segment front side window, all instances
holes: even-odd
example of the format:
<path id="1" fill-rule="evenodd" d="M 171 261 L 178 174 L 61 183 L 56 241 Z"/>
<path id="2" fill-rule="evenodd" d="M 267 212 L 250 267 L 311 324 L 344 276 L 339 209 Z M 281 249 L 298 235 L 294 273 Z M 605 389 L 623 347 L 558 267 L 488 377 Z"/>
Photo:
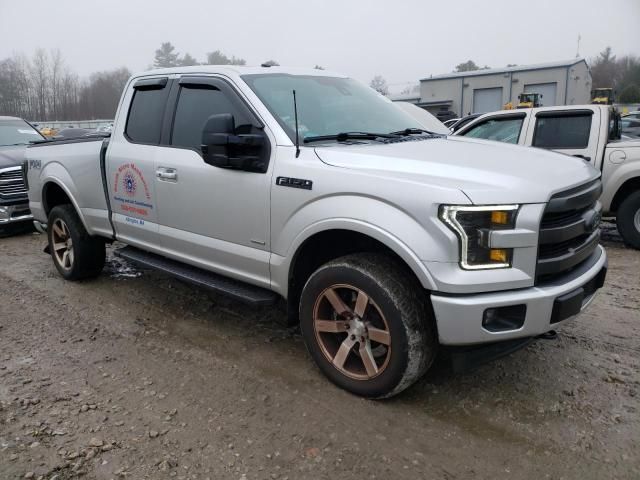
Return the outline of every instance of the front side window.
<path id="1" fill-rule="evenodd" d="M 524 117 L 519 118 L 495 118 L 489 119 L 471 128 L 462 135 L 469 137 L 497 141 L 506 143 L 517 144 L 519 139 L 520 134 L 523 123 Z"/>
<path id="2" fill-rule="evenodd" d="M 582 149 L 588 146 L 590 134 L 592 117 L 591 114 L 581 114 L 579 115 L 568 115 L 546 116 L 537 118 L 533 142 L 533 146 L 542 148 L 553 149 Z"/>
<path id="3" fill-rule="evenodd" d="M 45 139 L 44 137 L 26 122 L 19 119 L 12 119 L 10 120 L 0 120 L 0 147 L 4 146 L 21 145 L 27 145 L 31 142 Z"/>
<path id="4" fill-rule="evenodd" d="M 234 117 L 237 134 L 250 132 L 252 126 L 246 115 L 234 106 L 226 94 L 216 87 L 205 85 L 198 85 L 197 87 L 183 86 L 180 91 L 174 118 L 171 145 L 200 150 L 203 128 L 208 118 L 213 115 L 225 113 L 231 113 Z"/>
<path id="5" fill-rule="evenodd" d="M 380 94 L 352 79 L 326 76 L 279 74 L 244 74 L 243 79 L 266 106 L 286 132 L 293 142 L 295 138 L 295 125 L 293 91 L 296 90 L 296 98 L 300 139 L 350 132 L 368 132 L 385 134 L 410 128 L 424 128 L 420 123 Z"/>
<path id="6" fill-rule="evenodd" d="M 168 88 L 154 88 L 152 89 L 136 89 L 131 104 L 125 132 L 128 138 L 135 143 L 154 144 L 156 145 L 160 143 L 160 139 L 163 116 L 167 98 Z"/>

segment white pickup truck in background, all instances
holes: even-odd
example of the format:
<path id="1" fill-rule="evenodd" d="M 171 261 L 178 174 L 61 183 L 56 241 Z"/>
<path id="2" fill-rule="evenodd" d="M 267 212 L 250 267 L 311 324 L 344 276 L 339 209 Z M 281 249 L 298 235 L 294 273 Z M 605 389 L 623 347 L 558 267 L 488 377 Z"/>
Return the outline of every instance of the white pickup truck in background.
<path id="1" fill-rule="evenodd" d="M 484 114 L 457 131 L 454 135 L 492 140 L 526 146 L 539 147 L 582 158 L 602 172 L 603 193 L 600 199 L 603 207 L 604 216 L 615 216 L 619 232 L 629 246 L 640 249 L 640 139 L 620 140 L 620 126 L 610 107 L 601 105 L 582 105 L 578 106 L 561 106 L 499 111 Z M 547 173 L 552 177 L 555 171 L 551 170 Z"/>

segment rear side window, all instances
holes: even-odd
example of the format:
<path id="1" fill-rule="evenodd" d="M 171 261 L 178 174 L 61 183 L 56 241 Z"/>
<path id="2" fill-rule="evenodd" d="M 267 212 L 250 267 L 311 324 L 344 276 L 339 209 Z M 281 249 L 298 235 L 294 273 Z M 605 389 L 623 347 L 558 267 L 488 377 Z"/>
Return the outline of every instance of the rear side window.
<path id="1" fill-rule="evenodd" d="M 230 113 L 235 117 L 236 133 L 248 133 L 247 129 L 251 128 L 247 116 L 235 106 L 225 93 L 213 85 L 199 85 L 197 86 L 182 86 L 180 92 L 174 118 L 171 145 L 200 150 L 203 128 L 208 118 L 212 115 L 224 113 Z"/>
<path id="2" fill-rule="evenodd" d="M 537 117 L 533 142 L 533 146 L 548 149 L 582 149 L 588 146 L 590 134 L 592 117 L 592 114 L 568 115 L 564 115 Z"/>
<path id="3" fill-rule="evenodd" d="M 130 107 L 125 133 L 132 142 L 148 144 L 159 144 L 163 117 L 168 91 L 170 89 L 157 85 L 152 87 L 140 88 L 136 88 Z"/>
<path id="4" fill-rule="evenodd" d="M 509 117 L 507 118 L 495 118 L 489 119 L 469 129 L 463 136 L 497 141 L 506 143 L 517 144 L 519 139 L 524 117 L 517 118 Z"/>

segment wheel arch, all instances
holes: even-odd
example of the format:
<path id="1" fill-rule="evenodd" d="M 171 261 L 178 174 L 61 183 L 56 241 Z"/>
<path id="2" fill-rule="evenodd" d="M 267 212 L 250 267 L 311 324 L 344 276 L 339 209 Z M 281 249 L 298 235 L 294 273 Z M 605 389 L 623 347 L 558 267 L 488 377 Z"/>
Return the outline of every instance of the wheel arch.
<path id="1" fill-rule="evenodd" d="M 435 288 L 434 280 L 424 265 L 411 249 L 399 239 L 392 234 L 375 226 L 362 222 L 344 219 L 334 219 L 329 221 L 320 222 L 310 227 L 297 237 L 290 251 L 295 252 L 289 257 L 289 262 L 279 266 L 281 289 L 287 300 L 289 323 L 297 323 L 299 297 L 307 279 L 321 265 L 333 259 L 356 252 L 374 252 L 386 254 L 398 261 L 416 280 L 427 291 Z"/>
<path id="2" fill-rule="evenodd" d="M 72 205 L 86 230 L 89 231 L 87 224 L 80 208 L 69 188 L 59 178 L 51 176 L 44 181 L 42 188 L 42 195 L 41 197 L 43 210 L 47 218 L 54 207 L 60 205 L 68 204 Z"/>
<path id="3" fill-rule="evenodd" d="M 619 208 L 621 204 L 627 196 L 636 191 L 640 191 L 640 176 L 636 176 L 627 179 L 620 186 L 617 190 L 611 201 L 608 211 L 612 213 L 616 213 Z"/>

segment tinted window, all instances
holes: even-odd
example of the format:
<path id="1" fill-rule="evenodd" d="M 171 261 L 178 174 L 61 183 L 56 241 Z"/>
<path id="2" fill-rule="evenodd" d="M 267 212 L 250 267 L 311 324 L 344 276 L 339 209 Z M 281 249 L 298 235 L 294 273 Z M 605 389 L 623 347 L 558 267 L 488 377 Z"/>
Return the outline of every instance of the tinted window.
<path id="1" fill-rule="evenodd" d="M 462 135 L 474 138 L 478 138 L 497 141 L 508 143 L 517 144 L 522 126 L 524 118 L 494 118 L 485 121 L 473 127 Z"/>
<path id="2" fill-rule="evenodd" d="M 536 123 L 536 128 L 533 141 L 533 146 L 542 148 L 555 149 L 587 148 L 589 140 L 591 125 L 591 115 L 560 115 L 558 116 L 546 116 L 537 118 Z"/>
<path id="3" fill-rule="evenodd" d="M 168 90 L 168 88 L 160 89 L 136 89 L 134 94 L 129 113 L 126 129 L 127 136 L 134 142 L 152 144 L 158 144 L 160 141 L 160 136 L 162 121 Z"/>
<path id="4" fill-rule="evenodd" d="M 200 149 L 203 128 L 208 118 L 212 115 L 224 113 L 230 113 L 235 117 L 236 133 L 248 133 L 250 123 L 244 114 L 235 107 L 225 93 L 215 87 L 209 86 L 204 88 L 182 87 L 180 93 L 174 119 L 171 145 Z"/>

